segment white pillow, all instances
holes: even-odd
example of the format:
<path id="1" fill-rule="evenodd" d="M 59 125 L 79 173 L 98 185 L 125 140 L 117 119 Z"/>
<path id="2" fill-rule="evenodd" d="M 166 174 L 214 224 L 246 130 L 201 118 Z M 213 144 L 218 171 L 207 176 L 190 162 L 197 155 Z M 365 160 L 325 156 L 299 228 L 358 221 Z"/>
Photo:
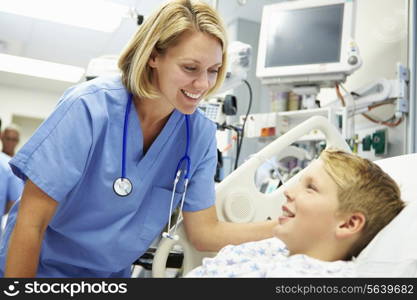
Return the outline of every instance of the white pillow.
<path id="1" fill-rule="evenodd" d="M 375 162 L 397 182 L 401 190 L 402 198 L 407 204 L 400 214 L 391 221 L 386 227 L 382 229 L 361 253 L 357 258 L 356 263 L 358 276 L 363 277 L 417 277 L 417 182 L 415 178 L 417 170 L 417 154 L 410 154 L 386 159 Z"/>

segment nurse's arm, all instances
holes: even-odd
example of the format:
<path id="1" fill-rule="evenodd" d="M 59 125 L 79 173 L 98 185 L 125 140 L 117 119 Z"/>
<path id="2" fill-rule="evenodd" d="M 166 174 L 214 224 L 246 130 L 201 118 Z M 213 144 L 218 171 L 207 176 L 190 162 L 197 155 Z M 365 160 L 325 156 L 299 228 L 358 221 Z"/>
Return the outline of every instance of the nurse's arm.
<path id="1" fill-rule="evenodd" d="M 183 211 L 183 221 L 186 233 L 188 238 L 195 248 L 200 251 L 217 251 L 229 244 L 237 245 L 246 242 L 265 239 L 272 237 L 272 228 L 277 225 L 277 221 L 271 221 L 248 223 L 237 223 L 223 222 L 218 220 L 215 206 L 202 210 L 194 212 L 189 212 Z"/>
<path id="2" fill-rule="evenodd" d="M 54 214 L 58 203 L 50 197 L 28 179 L 24 189 L 19 209 L 15 226 L 10 238 L 6 262 L 4 277 L 32 277 L 36 276 L 39 260 L 41 245 L 46 228 Z"/>

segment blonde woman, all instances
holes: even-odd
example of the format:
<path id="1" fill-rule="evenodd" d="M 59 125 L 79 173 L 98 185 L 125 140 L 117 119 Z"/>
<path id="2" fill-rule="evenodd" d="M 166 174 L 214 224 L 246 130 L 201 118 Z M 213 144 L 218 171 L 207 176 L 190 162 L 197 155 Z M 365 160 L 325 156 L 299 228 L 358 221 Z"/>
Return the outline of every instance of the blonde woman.
<path id="1" fill-rule="evenodd" d="M 214 176 L 217 161 L 215 125 L 196 110 L 198 103 L 222 84 L 225 75 L 227 42 L 225 29 L 216 11 L 203 2 L 178 0 L 167 3 L 146 20 L 121 54 L 119 65 L 122 77 L 99 78 L 81 84 L 66 91 L 56 109 L 30 140 L 16 155 L 11 162 L 14 172 L 26 181 L 23 198 L 12 208 L 0 250 L 0 271 L 9 277 L 129 277 L 131 264 L 144 253 L 161 232 L 176 206 L 182 208 L 185 227 L 189 238 L 197 249 L 211 251 L 220 249 L 223 245 L 270 237 L 276 221 L 241 225 L 218 222 L 215 208 Z M 170 230 L 165 237 L 176 238 Z"/>

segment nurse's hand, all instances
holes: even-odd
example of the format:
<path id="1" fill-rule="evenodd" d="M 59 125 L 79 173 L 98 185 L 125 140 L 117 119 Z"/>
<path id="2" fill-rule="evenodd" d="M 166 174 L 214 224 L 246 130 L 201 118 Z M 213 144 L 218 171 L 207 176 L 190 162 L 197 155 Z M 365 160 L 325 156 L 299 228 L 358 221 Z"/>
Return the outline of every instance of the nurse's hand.
<path id="1" fill-rule="evenodd" d="M 49 223 L 55 212 L 58 203 L 45 193 L 31 181 L 27 180 L 23 193 L 17 217 L 17 221 L 11 236 L 8 249 L 4 277 L 32 277 L 36 276 L 37 269 L 39 261 L 39 255 L 44 233 Z"/>

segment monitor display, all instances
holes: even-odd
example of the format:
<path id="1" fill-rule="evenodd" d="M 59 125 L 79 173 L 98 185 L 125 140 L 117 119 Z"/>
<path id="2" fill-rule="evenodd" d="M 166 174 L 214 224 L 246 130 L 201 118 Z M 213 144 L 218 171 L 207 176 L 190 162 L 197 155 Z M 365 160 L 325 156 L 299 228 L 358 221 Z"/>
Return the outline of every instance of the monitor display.
<path id="1" fill-rule="evenodd" d="M 357 46 L 354 42 L 353 29 L 355 21 L 354 14 L 353 0 L 299 0 L 282 2 L 264 6 L 262 18 L 257 63 L 257 76 L 265 80 L 277 78 L 289 82 L 311 82 L 330 81 L 341 81 L 359 67 L 361 63 Z"/>
<path id="2" fill-rule="evenodd" d="M 265 66 L 268 67 L 300 65 L 335 62 L 340 62 L 342 36 L 343 14 L 343 4 L 291 10 L 277 11 L 275 20 L 271 20 L 267 36 L 267 44 Z"/>

